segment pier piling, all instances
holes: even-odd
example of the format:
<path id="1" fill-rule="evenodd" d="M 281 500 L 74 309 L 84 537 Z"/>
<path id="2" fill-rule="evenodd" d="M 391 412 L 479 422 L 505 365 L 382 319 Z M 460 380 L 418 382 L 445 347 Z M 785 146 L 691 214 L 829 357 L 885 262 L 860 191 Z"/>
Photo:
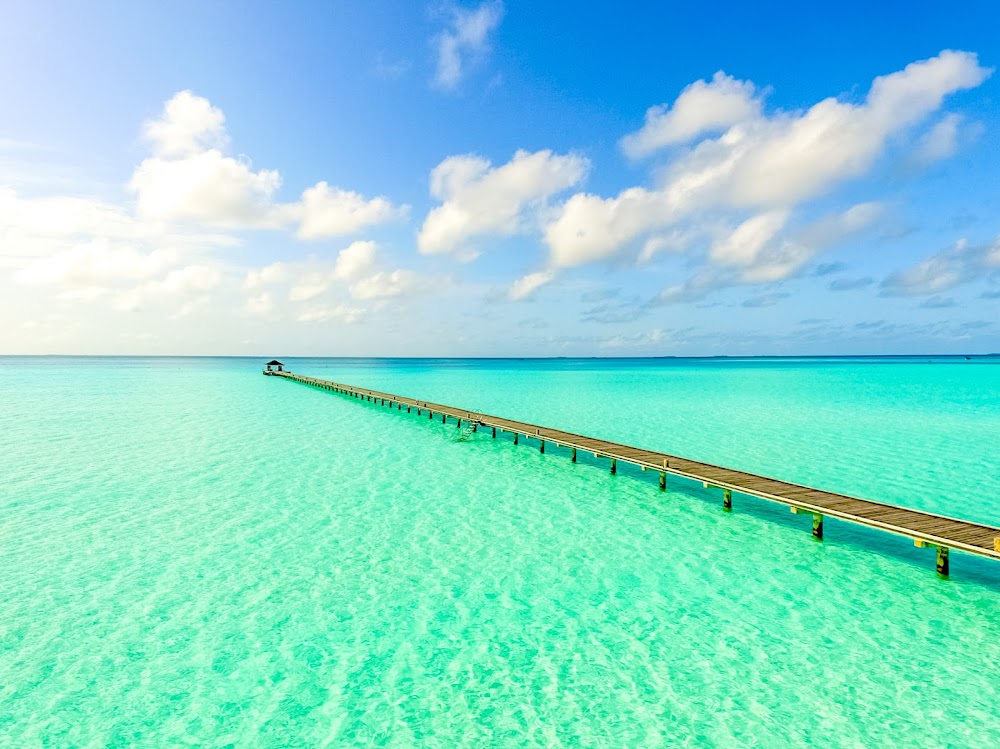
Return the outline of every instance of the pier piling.
<path id="1" fill-rule="evenodd" d="M 950 574 L 950 550 L 954 549 L 1000 561 L 1000 528 L 881 502 L 871 501 L 689 459 L 499 417 L 486 415 L 471 416 L 471 412 L 440 404 L 433 404 L 387 393 L 378 392 L 283 371 L 265 371 L 269 375 L 283 378 L 354 398 L 396 406 L 400 412 L 405 402 L 409 414 L 414 407 L 419 416 L 426 409 L 431 420 L 437 412 L 445 424 L 449 415 L 461 426 L 462 418 L 472 423 L 475 432 L 482 423 L 495 437 L 498 430 L 512 433 L 517 446 L 521 434 L 539 439 L 539 451 L 544 453 L 546 441 L 571 449 L 571 461 L 576 462 L 579 449 L 610 459 L 611 474 L 617 474 L 617 459 L 659 472 L 659 489 L 665 490 L 667 473 L 689 480 L 701 481 L 705 487 L 723 488 L 723 508 L 731 512 L 733 491 L 789 506 L 793 511 L 812 514 L 812 536 L 818 540 L 823 539 L 824 516 L 912 538 L 917 547 L 936 547 L 936 572 L 944 578 Z"/>
<path id="2" fill-rule="evenodd" d="M 936 563 L 936 571 L 939 576 L 944 577 L 949 576 L 950 572 L 949 550 L 948 547 L 940 546 L 937 548 Z"/>

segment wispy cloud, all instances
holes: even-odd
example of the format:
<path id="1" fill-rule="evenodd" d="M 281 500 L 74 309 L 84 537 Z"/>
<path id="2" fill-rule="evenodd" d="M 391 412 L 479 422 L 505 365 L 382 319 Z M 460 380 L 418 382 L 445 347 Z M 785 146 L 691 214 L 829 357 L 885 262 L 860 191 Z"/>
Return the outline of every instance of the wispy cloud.
<path id="1" fill-rule="evenodd" d="M 932 296 L 921 303 L 918 307 L 929 309 L 939 309 L 948 308 L 956 306 L 955 298 L 938 296 Z"/>
<path id="2" fill-rule="evenodd" d="M 373 67 L 372 72 L 375 77 L 384 80 L 395 80 L 404 76 L 411 69 L 411 62 L 405 59 L 391 60 L 387 60 L 384 55 L 381 53 L 376 56 L 376 61 Z"/>
<path id="3" fill-rule="evenodd" d="M 831 282 L 828 287 L 830 291 L 840 292 L 841 291 L 851 291 L 869 287 L 874 283 L 874 279 L 870 277 L 850 279 L 837 279 Z"/>
<path id="4" fill-rule="evenodd" d="M 788 293 L 778 292 L 747 298 L 741 306 L 748 308 L 760 308 L 774 306 L 791 295 Z"/>
<path id="5" fill-rule="evenodd" d="M 482 57 L 489 47 L 489 35 L 498 27 L 503 17 L 504 7 L 500 0 L 491 0 L 471 9 L 454 6 L 450 8 L 450 23 L 435 39 L 437 58 L 435 82 L 439 87 L 446 89 L 454 89 L 461 81 L 467 72 L 470 62 Z"/>
<path id="6" fill-rule="evenodd" d="M 949 248 L 929 257 L 909 268 L 890 274 L 881 284 L 882 296 L 928 296 L 938 294 L 977 279 L 990 272 L 1000 269 L 1000 237 L 990 244 L 973 245 L 962 239 Z"/>

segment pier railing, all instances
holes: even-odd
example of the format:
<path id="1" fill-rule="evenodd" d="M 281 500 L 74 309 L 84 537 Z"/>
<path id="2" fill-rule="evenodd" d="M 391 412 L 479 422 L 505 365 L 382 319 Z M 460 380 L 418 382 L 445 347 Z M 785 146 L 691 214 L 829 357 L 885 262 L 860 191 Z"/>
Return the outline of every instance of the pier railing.
<path id="1" fill-rule="evenodd" d="M 949 550 L 954 549 L 984 557 L 1000 560 L 1000 528 L 890 504 L 857 498 L 672 455 L 464 409 L 282 371 L 265 371 L 264 373 L 397 409 L 446 421 L 450 418 L 477 431 L 479 427 L 491 429 L 494 439 L 498 431 L 512 433 L 516 445 L 521 437 L 537 440 L 543 454 L 547 442 L 570 449 L 572 462 L 576 462 L 579 450 L 610 460 L 610 473 L 617 473 L 617 463 L 621 461 L 659 472 L 659 489 L 665 489 L 668 474 L 698 481 L 706 487 L 721 489 L 723 509 L 731 511 L 733 492 L 784 504 L 794 513 L 813 514 L 812 535 L 822 541 L 824 516 L 912 538 L 916 546 L 936 549 L 936 569 L 941 576 L 948 576 L 950 567 Z"/>

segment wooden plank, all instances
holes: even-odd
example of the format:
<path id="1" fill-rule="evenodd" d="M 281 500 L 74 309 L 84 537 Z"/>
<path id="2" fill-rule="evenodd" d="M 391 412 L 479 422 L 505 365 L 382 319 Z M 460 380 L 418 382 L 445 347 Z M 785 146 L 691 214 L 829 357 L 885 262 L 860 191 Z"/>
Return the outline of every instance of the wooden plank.
<path id="1" fill-rule="evenodd" d="M 713 485 L 724 485 L 743 493 L 795 506 L 817 508 L 813 511 L 865 526 L 886 529 L 917 538 L 939 539 L 941 543 L 1000 560 L 1000 528 L 875 501 L 861 499 L 667 454 L 459 408 L 284 372 L 271 372 L 270 374 L 324 389 L 347 394 L 372 403 L 399 403 L 456 419 L 473 422 L 582 450 L 642 465 L 675 475 L 679 474 Z"/>

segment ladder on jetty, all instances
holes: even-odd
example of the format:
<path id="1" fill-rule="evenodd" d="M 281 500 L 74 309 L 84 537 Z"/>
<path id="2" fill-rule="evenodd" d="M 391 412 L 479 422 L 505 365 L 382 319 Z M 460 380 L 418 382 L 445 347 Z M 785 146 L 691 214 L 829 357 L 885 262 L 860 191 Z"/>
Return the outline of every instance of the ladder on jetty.
<path id="1" fill-rule="evenodd" d="M 480 426 L 491 429 L 494 439 L 499 431 L 512 433 L 516 445 L 520 436 L 537 440 L 543 453 L 547 442 L 570 449 L 572 462 L 576 462 L 578 449 L 610 460 L 610 473 L 616 473 L 619 460 L 659 473 L 659 489 L 665 489 L 667 474 L 702 482 L 704 486 L 722 490 L 723 508 L 731 511 L 733 492 L 788 505 L 793 513 L 812 514 L 812 536 L 823 539 L 823 518 L 827 516 L 911 538 L 917 547 L 936 548 L 936 570 L 941 577 L 949 574 L 949 551 L 953 549 L 1000 561 L 1000 528 L 889 504 L 856 498 L 684 458 L 458 408 L 282 371 L 264 371 L 265 375 L 276 376 L 329 391 L 419 414 L 426 412 L 429 419 L 439 415 L 444 423 L 449 418 L 468 425 L 467 430 L 476 431 Z"/>

